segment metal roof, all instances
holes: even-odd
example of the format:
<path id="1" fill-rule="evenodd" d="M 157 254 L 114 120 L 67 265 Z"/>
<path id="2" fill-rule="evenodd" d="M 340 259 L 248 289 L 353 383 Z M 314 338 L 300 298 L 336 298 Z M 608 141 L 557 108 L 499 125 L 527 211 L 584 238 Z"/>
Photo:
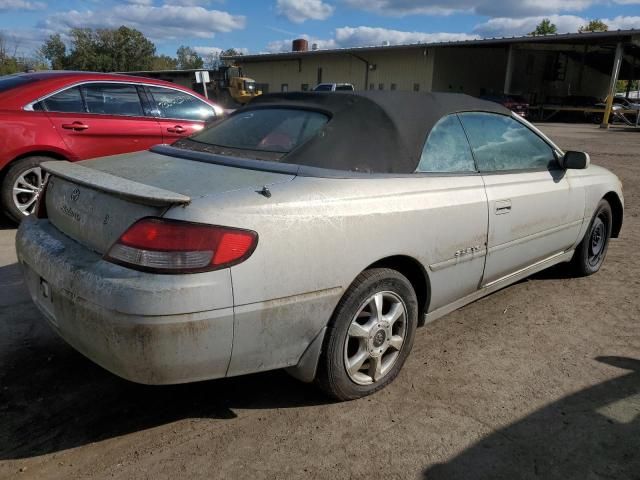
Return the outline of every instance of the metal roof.
<path id="1" fill-rule="evenodd" d="M 330 49 L 321 49 L 305 51 L 296 51 L 247 55 L 224 56 L 223 59 L 247 61 L 263 61 L 283 59 L 295 59 L 308 56 L 342 53 L 347 54 L 356 54 L 364 52 L 375 52 L 404 49 L 465 46 L 481 46 L 522 43 L 599 43 L 605 40 L 630 41 L 632 36 L 640 36 L 640 29 L 629 29 L 603 32 L 566 33 L 562 34 L 517 36 L 440 42 L 422 42 L 406 44 L 365 46 Z"/>

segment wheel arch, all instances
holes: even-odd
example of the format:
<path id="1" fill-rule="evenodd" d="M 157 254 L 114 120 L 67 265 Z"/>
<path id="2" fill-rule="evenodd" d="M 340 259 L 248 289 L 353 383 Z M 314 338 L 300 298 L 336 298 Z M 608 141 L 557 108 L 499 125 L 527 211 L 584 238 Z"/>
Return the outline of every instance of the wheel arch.
<path id="1" fill-rule="evenodd" d="M 52 150 L 35 150 L 33 151 L 25 152 L 16 157 L 11 161 L 7 165 L 5 168 L 15 162 L 24 158 L 34 156 L 38 156 L 49 157 L 53 158 L 57 160 L 69 160 L 68 156 L 58 151 Z"/>
<path id="2" fill-rule="evenodd" d="M 32 157 L 38 157 L 43 160 L 51 159 L 52 160 L 67 160 L 67 157 L 61 153 L 54 150 L 46 149 L 34 149 L 34 150 L 22 153 L 18 155 L 6 164 L 0 171 L 0 210 L 10 218 L 18 222 L 23 217 L 17 218 L 18 213 L 14 211 L 14 207 L 10 196 L 11 185 L 6 185 L 9 180 L 8 176 L 12 168 L 19 162 Z"/>
<path id="3" fill-rule="evenodd" d="M 394 255 L 379 260 L 368 266 L 365 270 L 376 268 L 388 268 L 397 271 L 406 277 L 414 288 L 418 302 L 419 311 L 418 326 L 423 326 L 425 322 L 424 318 L 429 306 L 431 289 L 430 280 L 425 268 L 420 262 L 411 256 L 403 255 Z"/>
<path id="4" fill-rule="evenodd" d="M 49 157 L 55 160 L 69 160 L 69 157 L 61 152 L 54 150 L 40 149 L 36 150 L 24 152 L 14 158 L 5 164 L 0 172 L 0 181 L 9 169 L 13 165 L 18 161 L 28 157 L 36 156 Z"/>
<path id="5" fill-rule="evenodd" d="M 367 270 L 374 268 L 388 268 L 399 272 L 409 280 L 416 294 L 418 302 L 418 327 L 425 325 L 425 315 L 428 310 L 430 299 L 430 283 L 428 275 L 422 264 L 414 258 L 406 255 L 393 255 L 379 260 L 369 265 L 356 276 Z M 322 352 L 326 346 L 327 337 L 326 332 L 331 326 L 332 320 L 335 316 L 336 305 L 327 323 L 310 343 L 296 365 L 285 369 L 290 375 L 304 382 L 312 382 L 316 377 L 318 363 Z"/>
<path id="6" fill-rule="evenodd" d="M 621 230 L 623 221 L 624 209 L 621 201 L 617 193 L 610 191 L 602 198 L 607 201 L 611 207 L 613 217 L 612 222 L 612 238 L 618 238 Z"/>

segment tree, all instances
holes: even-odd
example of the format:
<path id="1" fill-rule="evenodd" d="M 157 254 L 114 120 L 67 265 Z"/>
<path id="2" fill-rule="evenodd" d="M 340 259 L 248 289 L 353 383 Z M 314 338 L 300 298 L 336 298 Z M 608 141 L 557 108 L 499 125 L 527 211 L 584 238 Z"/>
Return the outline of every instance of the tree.
<path id="1" fill-rule="evenodd" d="M 17 57 L 17 52 L 18 46 L 16 42 L 11 47 L 6 36 L 0 31 L 0 75 L 16 73 L 21 71 L 25 68 L 20 63 Z"/>
<path id="2" fill-rule="evenodd" d="M 622 93 L 626 95 L 627 92 L 635 91 L 640 88 L 640 81 L 634 80 L 618 80 L 616 84 L 616 91 L 618 94 Z"/>
<path id="3" fill-rule="evenodd" d="M 52 69 L 57 70 L 61 70 L 65 68 L 66 56 L 66 47 L 59 34 L 55 34 L 50 36 L 40 48 L 39 51 L 40 55 L 46 59 L 50 64 Z"/>
<path id="4" fill-rule="evenodd" d="M 541 35 L 548 35 L 557 33 L 557 28 L 555 24 L 551 23 L 551 19 L 545 18 L 536 27 L 534 31 L 529 34 L 536 36 Z"/>
<path id="5" fill-rule="evenodd" d="M 41 54 L 51 63 L 52 68 L 57 69 L 61 68 L 68 69 L 98 71 L 123 71 L 150 70 L 155 57 L 156 47 L 138 30 L 122 26 L 116 29 L 103 29 L 75 28 L 70 31 L 70 47 L 68 51 L 59 35 L 52 35 L 43 45 L 40 50 Z"/>
<path id="6" fill-rule="evenodd" d="M 587 25 L 580 27 L 578 31 L 581 33 L 588 32 L 605 32 L 609 29 L 608 25 L 599 19 L 591 19 Z"/>
<path id="7" fill-rule="evenodd" d="M 235 61 L 226 59 L 225 57 L 231 57 L 240 56 L 244 54 L 240 51 L 233 48 L 229 48 L 220 52 L 219 57 L 219 64 L 233 65 Z"/>
<path id="8" fill-rule="evenodd" d="M 70 31 L 69 35 L 71 38 L 71 46 L 69 55 L 65 58 L 65 68 L 76 70 L 101 70 L 98 63 L 96 44 L 97 44 L 95 32 L 91 29 L 87 28 L 75 28 Z"/>
<path id="9" fill-rule="evenodd" d="M 226 50 L 223 50 L 220 54 L 221 57 L 230 56 L 240 56 L 243 54 L 240 51 L 233 48 L 230 48 Z"/>
<path id="10" fill-rule="evenodd" d="M 204 64 L 203 60 L 197 53 L 193 48 L 185 46 L 180 46 L 177 51 L 177 63 L 178 69 L 184 70 L 191 69 L 199 69 L 203 68 Z"/>
<path id="11" fill-rule="evenodd" d="M 101 36 L 102 44 L 106 50 L 105 54 L 111 53 L 114 57 L 114 66 L 113 70 L 118 71 L 150 70 L 156 51 L 155 45 L 149 40 L 138 30 L 122 26 L 116 30 L 103 30 Z"/>
<path id="12" fill-rule="evenodd" d="M 18 54 L 20 45 L 18 41 L 14 39 L 10 39 L 0 31 L 0 75 L 4 75 L 35 70 L 47 69 L 47 65 L 38 56 L 30 57 L 21 56 Z"/>
<path id="13" fill-rule="evenodd" d="M 174 58 L 163 54 L 158 56 L 153 57 L 151 66 L 151 70 L 156 70 L 154 71 L 163 70 L 173 70 L 177 69 L 177 60 Z"/>
<path id="14" fill-rule="evenodd" d="M 203 67 L 210 70 L 215 70 L 220 66 L 221 62 L 220 58 L 221 52 L 215 51 L 206 54 L 202 56 L 203 60 Z"/>

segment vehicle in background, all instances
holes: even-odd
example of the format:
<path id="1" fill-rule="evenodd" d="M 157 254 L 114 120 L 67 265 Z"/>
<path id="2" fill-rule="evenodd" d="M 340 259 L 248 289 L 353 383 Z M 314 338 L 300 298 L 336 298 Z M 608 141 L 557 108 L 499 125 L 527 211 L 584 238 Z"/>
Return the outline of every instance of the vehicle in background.
<path id="1" fill-rule="evenodd" d="M 198 131 L 209 121 L 223 115 L 223 109 L 190 90 L 165 81 L 127 75 L 57 71 L 49 71 L 12 75 L 0 77 L 0 196 L 3 210 L 16 221 L 33 212 L 44 181 L 44 175 L 39 166 L 41 162 L 54 159 L 74 161 L 147 149 L 156 144 L 169 143 Z"/>
<path id="2" fill-rule="evenodd" d="M 529 117 L 529 103 L 521 96 L 508 94 L 489 94 L 487 95 L 482 95 L 480 98 L 484 100 L 491 101 L 500 104 L 524 118 Z"/>
<path id="3" fill-rule="evenodd" d="M 627 98 L 623 96 L 615 96 L 613 102 L 615 105 L 619 105 L 625 109 L 634 110 L 640 110 L 640 99 L 635 99 Z"/>
<path id="4" fill-rule="evenodd" d="M 263 93 L 258 88 L 255 80 L 244 76 L 241 68 L 236 66 L 221 66 L 216 70 L 211 83 L 212 98 L 222 106 L 226 108 L 234 108 L 244 105 Z"/>
<path id="5" fill-rule="evenodd" d="M 610 238 L 618 236 L 623 220 L 622 184 L 613 173 L 592 164 L 585 152 L 564 152 L 526 120 L 502 106 L 460 94 L 368 91 L 350 94 L 300 93 L 263 95 L 221 121 L 170 146 L 160 144 L 148 151 L 75 163 L 48 161 L 43 166 L 51 174 L 37 214 L 21 223 L 16 239 L 17 252 L 31 296 L 54 329 L 77 350 L 112 372 L 133 381 L 154 384 L 182 383 L 282 368 L 303 381 L 316 381 L 328 394 L 343 401 L 375 393 L 394 380 L 411 350 L 417 327 L 553 265 L 570 261 L 569 271 L 580 277 L 596 273 L 604 262 Z M 567 283 L 567 302 L 573 290 Z"/>
<path id="6" fill-rule="evenodd" d="M 320 83 L 312 90 L 318 92 L 323 91 L 321 92 L 336 91 L 353 91 L 355 90 L 353 85 L 349 83 Z"/>
<path id="7" fill-rule="evenodd" d="M 633 99 L 627 99 L 626 97 L 616 95 L 613 100 L 611 116 L 610 115 L 609 123 L 619 122 L 624 124 L 637 126 L 640 120 L 640 102 Z M 601 123 L 604 115 L 603 113 L 594 113 L 591 118 L 592 122 L 597 123 Z M 596 104 L 596 107 L 604 109 L 606 108 L 606 98 L 604 101 Z"/>
<path id="8" fill-rule="evenodd" d="M 593 107 L 602 101 L 599 98 L 591 96 L 581 95 L 568 95 L 570 96 L 563 97 L 560 101 L 560 105 L 566 107 Z"/>

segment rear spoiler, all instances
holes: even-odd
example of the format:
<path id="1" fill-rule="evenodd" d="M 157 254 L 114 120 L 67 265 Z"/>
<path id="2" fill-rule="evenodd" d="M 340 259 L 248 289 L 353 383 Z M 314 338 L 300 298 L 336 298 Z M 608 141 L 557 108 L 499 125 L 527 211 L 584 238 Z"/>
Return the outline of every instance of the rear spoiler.
<path id="1" fill-rule="evenodd" d="M 187 204 L 191 202 L 191 198 L 187 196 L 113 175 L 102 171 L 65 161 L 48 161 L 42 163 L 41 167 L 47 172 L 54 176 L 82 185 L 90 187 L 138 203 L 155 206 L 167 206 L 177 204 Z"/>

